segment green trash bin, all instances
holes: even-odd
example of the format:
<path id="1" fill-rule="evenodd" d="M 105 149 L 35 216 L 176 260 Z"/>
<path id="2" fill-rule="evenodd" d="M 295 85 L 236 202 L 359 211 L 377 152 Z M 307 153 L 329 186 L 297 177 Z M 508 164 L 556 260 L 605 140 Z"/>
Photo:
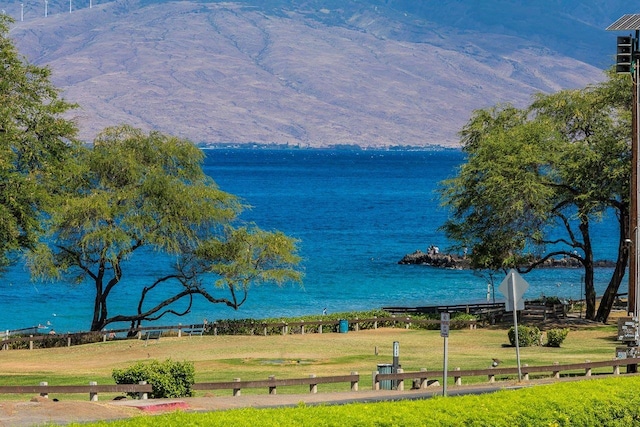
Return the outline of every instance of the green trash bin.
<path id="1" fill-rule="evenodd" d="M 347 333 L 349 328 L 349 325 L 348 320 L 342 319 L 339 322 L 339 333 Z"/>
<path id="2" fill-rule="evenodd" d="M 378 364 L 377 367 L 377 372 L 380 374 L 389 374 L 393 373 L 393 365 L 391 364 Z M 383 380 L 379 382 L 380 384 L 380 389 L 383 390 L 392 390 L 393 388 L 393 384 L 392 380 Z"/>

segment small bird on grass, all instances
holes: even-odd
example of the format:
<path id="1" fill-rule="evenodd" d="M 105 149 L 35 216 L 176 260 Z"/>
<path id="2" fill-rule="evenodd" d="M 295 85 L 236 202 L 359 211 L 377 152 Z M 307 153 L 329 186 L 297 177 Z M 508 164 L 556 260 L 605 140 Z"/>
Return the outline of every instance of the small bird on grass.
<path id="1" fill-rule="evenodd" d="M 494 358 L 492 358 L 492 367 L 497 367 L 502 361 L 498 359 Z"/>

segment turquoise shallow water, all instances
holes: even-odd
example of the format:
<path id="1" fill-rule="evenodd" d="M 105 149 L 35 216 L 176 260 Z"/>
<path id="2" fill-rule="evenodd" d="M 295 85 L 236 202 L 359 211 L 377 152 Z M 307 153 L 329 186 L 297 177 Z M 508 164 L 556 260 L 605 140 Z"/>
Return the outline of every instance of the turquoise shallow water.
<path id="1" fill-rule="evenodd" d="M 455 169 L 463 160 L 463 154 L 455 150 L 413 151 L 280 150 L 218 149 L 206 151 L 206 171 L 222 189 L 239 196 L 252 208 L 243 213 L 242 220 L 255 222 L 264 229 L 277 229 L 299 239 L 305 274 L 303 287 L 289 285 L 282 288 L 267 286 L 252 289 L 248 301 L 239 311 L 198 301 L 190 314 L 182 318 L 166 317 L 157 322 L 164 324 L 199 322 L 203 319 L 275 317 L 319 313 L 326 307 L 329 312 L 364 310 L 393 305 L 424 305 L 487 301 L 487 279 L 467 271 L 440 270 L 424 266 L 397 265 L 404 254 L 435 244 L 445 250 L 448 244 L 438 229 L 446 217 L 434 192 L 438 182 L 455 174 Z M 0 293 L 3 302 L 0 314 L 0 329 L 12 329 L 48 323 L 58 331 L 76 331 L 89 329 L 92 295 L 90 286 L 31 282 L 23 266 L 18 265 L 3 277 Z M 126 267 L 120 293 L 111 303 L 111 312 L 136 310 L 134 296 L 159 271 L 165 267 L 167 261 L 152 252 L 133 257 Z M 581 270 L 538 270 L 524 277 L 531 285 L 524 298 L 535 298 L 542 294 L 577 299 L 582 295 Z M 607 223 L 594 226 L 594 241 L 597 247 L 596 258 L 612 259 L 616 242 L 611 238 L 616 235 Z M 602 269 L 597 272 L 597 286 L 600 293 L 612 270 Z"/>

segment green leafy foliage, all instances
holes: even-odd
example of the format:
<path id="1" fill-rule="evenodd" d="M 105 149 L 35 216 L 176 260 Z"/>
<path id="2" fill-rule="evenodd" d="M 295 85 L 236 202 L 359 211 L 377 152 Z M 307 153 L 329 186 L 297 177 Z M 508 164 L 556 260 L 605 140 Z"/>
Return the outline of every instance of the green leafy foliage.
<path id="1" fill-rule="evenodd" d="M 10 255 L 20 250 L 33 248 L 41 231 L 40 215 L 50 201 L 50 194 L 58 191 L 60 174 L 74 146 L 72 140 L 77 130 L 73 122 L 62 118 L 63 114 L 75 106 L 57 97 L 59 92 L 50 82 L 51 71 L 45 67 L 39 67 L 29 63 L 19 55 L 9 34 L 9 25 L 14 21 L 4 12 L 0 17 L 0 120 L 0 268 L 5 266 L 12 260 Z"/>
<path id="2" fill-rule="evenodd" d="M 179 362 L 168 359 L 163 362 L 155 360 L 148 362 L 139 362 L 128 368 L 122 369 L 114 369 L 112 374 L 113 378 L 117 384 L 137 384 L 141 381 L 145 381 L 149 384 L 151 384 L 153 389 L 150 398 L 165 398 L 188 397 L 193 395 L 192 386 L 195 382 L 195 370 L 192 362 Z M 134 398 L 137 394 L 130 394 Z"/>
<path id="3" fill-rule="evenodd" d="M 520 347 L 537 346 L 541 344 L 542 336 L 542 332 L 536 326 L 532 326 L 518 325 L 518 343 Z M 515 329 L 513 326 L 508 330 L 508 338 L 511 345 L 516 346 Z"/>
<path id="4" fill-rule="evenodd" d="M 58 194 L 47 219 L 48 238 L 37 248 L 31 252 L 30 265 L 32 273 L 39 278 L 66 278 L 72 282 L 93 285 L 91 331 L 97 331 L 114 322 L 130 322 L 133 328 L 141 326 L 141 322 L 157 320 L 166 315 L 184 315 L 190 312 L 194 298 L 203 298 L 214 304 L 223 304 L 236 310 L 246 301 L 250 287 L 265 284 L 281 285 L 287 282 L 300 282 L 302 274 L 298 269 L 297 241 L 277 231 L 266 232 L 253 225 L 242 225 L 239 218 L 243 206 L 235 196 L 220 190 L 202 168 L 204 153 L 189 141 L 157 132 L 145 133 L 139 129 L 124 125 L 106 129 L 95 140 L 93 146 L 78 151 L 63 193 Z M 126 285 L 123 276 L 137 254 L 145 251 L 153 251 L 167 260 L 165 267 L 146 283 L 134 289 L 123 289 Z M 140 295 L 137 303 L 119 313 L 110 312 L 110 299 L 117 298 L 122 291 Z"/>
<path id="5" fill-rule="evenodd" d="M 467 162 L 461 166 L 456 176 L 443 182 L 440 189 L 443 204 L 450 209 L 450 216 L 442 227 L 447 236 L 456 242 L 456 247 L 468 247 L 471 266 L 479 270 L 500 271 L 512 268 L 528 271 L 541 265 L 547 260 L 562 257 L 570 258 L 583 266 L 585 280 L 586 318 L 594 320 L 606 321 L 623 276 L 628 257 L 624 240 L 628 235 L 629 173 L 630 151 L 629 100 L 627 95 L 631 92 L 630 79 L 610 74 L 608 82 L 575 90 L 565 90 L 550 94 L 537 94 L 528 109 L 518 109 L 509 105 L 501 105 L 475 112 L 460 133 L 463 150 L 467 155 Z M 594 246 L 598 243 L 590 236 L 590 224 L 601 220 L 606 210 L 616 211 L 616 215 L 608 215 L 618 223 L 620 241 L 616 265 L 597 312 L 594 279 Z"/>
<path id="6" fill-rule="evenodd" d="M 569 328 L 554 328 L 546 331 L 546 345 L 550 347 L 560 347 L 566 338 L 569 332 Z"/>

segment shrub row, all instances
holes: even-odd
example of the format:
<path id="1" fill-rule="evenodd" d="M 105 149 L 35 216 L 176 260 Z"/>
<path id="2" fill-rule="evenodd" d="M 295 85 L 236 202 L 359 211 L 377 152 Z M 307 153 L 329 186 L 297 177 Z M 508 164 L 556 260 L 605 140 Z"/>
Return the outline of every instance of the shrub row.
<path id="1" fill-rule="evenodd" d="M 542 345 L 543 343 L 543 338 L 541 330 L 534 326 L 530 326 L 518 325 L 518 343 L 520 347 L 524 347 Z M 547 331 L 546 334 L 547 340 L 545 345 L 551 347 L 560 347 L 562 343 L 569 333 L 569 329 L 554 328 Z M 515 328 L 512 326 L 508 331 L 508 338 L 511 345 L 515 346 L 516 342 L 515 335 Z"/>
<path id="2" fill-rule="evenodd" d="M 145 381 L 152 386 L 153 390 L 149 398 L 166 398 L 189 397 L 193 395 L 192 387 L 195 382 L 195 371 L 193 363 L 185 361 L 183 362 L 174 361 L 168 359 L 163 362 L 152 360 L 148 362 L 139 362 L 130 367 L 122 369 L 113 369 L 112 376 L 116 384 L 137 384 L 142 381 Z M 131 397 L 136 397 L 137 393 L 127 393 Z"/>
<path id="3" fill-rule="evenodd" d="M 320 316 L 307 316 L 291 318 L 243 319 L 228 319 L 215 321 L 215 331 L 211 322 L 203 334 L 211 335 L 215 333 L 219 335 L 264 335 L 266 323 L 266 335 L 280 335 L 282 331 L 282 324 L 287 323 L 323 321 L 338 321 L 346 318 L 352 325 L 357 319 L 359 330 L 389 327 L 404 327 L 406 323 L 393 320 L 377 320 L 377 325 L 372 321 L 363 321 L 359 319 L 390 319 L 392 315 L 382 310 L 373 310 L 371 311 L 336 313 Z M 43 348 L 64 347 L 68 346 L 68 339 L 66 335 L 52 335 L 33 341 L 34 348 Z M 411 315 L 412 320 L 432 320 L 432 323 L 426 323 L 412 322 L 411 329 L 439 330 L 440 326 L 438 322 L 440 318 L 439 314 Z M 98 332 L 76 333 L 71 335 L 71 345 L 77 345 L 101 342 L 103 338 L 102 333 Z M 451 317 L 450 329 L 462 329 L 468 327 L 468 322 L 477 320 L 476 316 L 463 313 L 453 313 Z M 30 343 L 26 340 L 9 343 L 9 349 L 28 349 Z M 305 333 L 319 333 L 319 325 L 305 325 Z M 290 333 L 300 333 L 299 327 L 291 326 Z M 323 332 L 328 332 L 328 325 L 323 325 Z M 337 324 L 333 328 L 336 333 L 339 326 Z M 402 320 L 405 316 L 398 316 Z"/>
<path id="4" fill-rule="evenodd" d="M 215 322 L 215 333 L 222 335 L 241 335 L 264 334 L 265 324 L 269 325 L 266 329 L 266 335 L 278 335 L 282 333 L 282 323 L 288 324 L 300 322 L 331 321 L 348 320 L 352 325 L 356 320 L 360 330 L 388 327 L 404 327 L 406 323 L 390 319 L 392 315 L 382 310 L 371 310 L 373 311 L 337 313 L 320 316 L 306 316 L 291 318 L 270 318 L 258 320 L 254 319 L 220 320 Z M 411 315 L 411 320 L 432 320 L 434 323 L 426 323 L 414 322 L 410 325 L 412 329 L 421 329 L 436 330 L 440 328 L 439 322 L 440 314 Z M 468 322 L 477 320 L 476 316 L 463 313 L 453 313 L 451 317 L 450 329 L 462 329 L 468 327 Z M 319 331 L 319 325 L 305 325 L 305 333 L 315 333 Z M 215 334 L 211 323 L 204 334 Z M 298 326 L 290 326 L 290 332 L 299 333 Z M 381 319 L 374 321 L 364 321 L 360 319 L 371 319 L 373 318 Z M 327 325 L 323 325 L 323 331 L 327 331 Z M 404 316 L 397 316 L 398 319 L 404 319 Z M 337 323 L 334 329 L 338 328 Z"/>

